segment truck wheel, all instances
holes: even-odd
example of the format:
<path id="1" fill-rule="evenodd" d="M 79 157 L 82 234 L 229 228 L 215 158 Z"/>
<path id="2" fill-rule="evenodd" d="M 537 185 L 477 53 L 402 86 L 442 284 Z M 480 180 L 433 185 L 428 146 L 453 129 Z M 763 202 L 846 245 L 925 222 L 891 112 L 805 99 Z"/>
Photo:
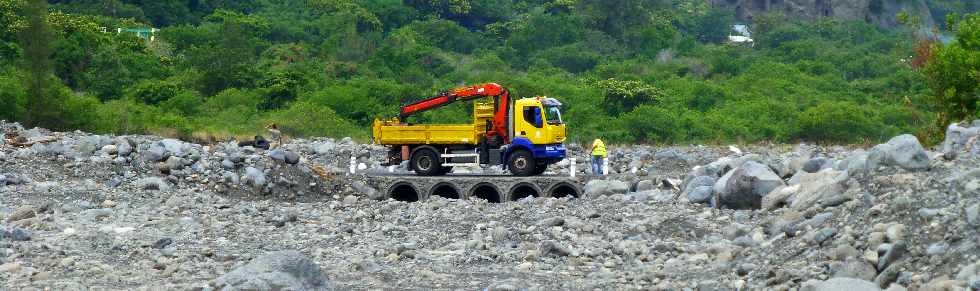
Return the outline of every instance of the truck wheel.
<path id="1" fill-rule="evenodd" d="M 441 170 L 438 175 L 445 175 L 452 172 L 453 168 L 454 167 L 441 167 Z"/>
<path id="2" fill-rule="evenodd" d="M 411 161 L 410 165 L 417 175 L 426 176 L 431 176 L 438 175 L 442 170 L 441 163 L 439 163 L 437 153 L 429 149 L 420 149 L 411 156 Z"/>
<path id="3" fill-rule="evenodd" d="M 531 153 L 525 150 L 519 150 L 511 154 L 508 164 L 508 167 L 511 173 L 516 176 L 530 176 L 534 174 L 536 162 L 534 160 Z"/>
<path id="4" fill-rule="evenodd" d="M 535 168 L 533 175 L 538 176 L 536 175 L 541 175 L 547 170 L 548 166 L 548 164 L 538 164 Z"/>

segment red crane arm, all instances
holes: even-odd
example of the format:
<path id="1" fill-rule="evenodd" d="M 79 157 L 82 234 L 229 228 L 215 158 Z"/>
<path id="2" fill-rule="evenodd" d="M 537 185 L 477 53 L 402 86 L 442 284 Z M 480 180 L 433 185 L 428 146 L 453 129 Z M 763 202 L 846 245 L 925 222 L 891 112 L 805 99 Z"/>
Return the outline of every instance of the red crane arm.
<path id="1" fill-rule="evenodd" d="M 486 84 L 456 88 L 450 91 L 443 92 L 434 97 L 429 98 L 406 105 L 402 107 L 400 115 L 402 119 L 415 114 L 434 109 L 450 104 L 457 101 L 465 101 L 481 97 L 498 96 L 506 91 L 503 87 L 497 84 Z"/>
<path id="2" fill-rule="evenodd" d="M 487 139 L 500 136 L 500 142 L 509 143 L 508 124 L 510 99 L 508 90 L 498 84 L 492 83 L 478 85 L 456 88 L 450 91 L 443 92 L 433 97 L 405 105 L 401 108 L 400 119 L 404 119 L 412 115 L 444 106 L 457 101 L 465 101 L 483 97 L 495 97 L 496 108 L 492 127 L 487 133 Z"/>

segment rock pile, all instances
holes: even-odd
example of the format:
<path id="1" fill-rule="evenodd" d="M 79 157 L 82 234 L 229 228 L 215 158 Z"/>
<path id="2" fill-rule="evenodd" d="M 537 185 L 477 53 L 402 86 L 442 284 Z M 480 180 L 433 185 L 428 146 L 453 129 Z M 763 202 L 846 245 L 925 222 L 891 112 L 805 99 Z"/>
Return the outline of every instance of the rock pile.
<path id="1" fill-rule="evenodd" d="M 204 290 L 431 289 L 502 290 L 963 290 L 980 289 L 980 160 L 965 147 L 949 147 L 952 152 L 930 152 L 908 135 L 869 149 L 811 145 L 705 146 L 611 146 L 610 176 L 593 180 L 580 146 L 570 145 L 580 179 L 589 180 L 582 199 L 529 198 L 507 203 L 434 198 L 414 203 L 386 200 L 357 176 L 344 176 L 353 155 L 357 168 L 380 171 L 385 148 L 344 139 L 295 140 L 277 149 L 266 150 L 230 143 L 203 145 L 151 136 L 99 136 L 79 132 L 61 133 L 0 122 L 0 185 L 0 279 L 6 289 L 98 290 L 185 289 Z M 567 175 L 570 161 L 550 168 L 549 173 Z M 957 134 L 946 141 L 952 145 L 964 137 Z"/>

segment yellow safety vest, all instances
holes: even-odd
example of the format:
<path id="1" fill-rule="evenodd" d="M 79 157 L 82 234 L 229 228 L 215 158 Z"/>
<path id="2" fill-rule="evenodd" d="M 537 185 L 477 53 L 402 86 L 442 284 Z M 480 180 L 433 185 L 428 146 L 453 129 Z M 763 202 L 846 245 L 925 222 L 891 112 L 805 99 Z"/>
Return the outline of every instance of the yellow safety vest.
<path id="1" fill-rule="evenodd" d="M 601 140 L 597 139 L 596 139 L 593 144 L 593 148 L 592 153 L 593 156 L 604 157 L 606 156 L 606 148 L 604 144 Z"/>

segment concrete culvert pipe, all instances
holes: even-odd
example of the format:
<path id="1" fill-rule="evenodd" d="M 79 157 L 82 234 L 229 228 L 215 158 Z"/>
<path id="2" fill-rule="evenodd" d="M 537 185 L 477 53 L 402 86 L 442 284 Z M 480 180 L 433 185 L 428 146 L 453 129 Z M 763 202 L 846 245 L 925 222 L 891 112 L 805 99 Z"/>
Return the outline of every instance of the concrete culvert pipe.
<path id="1" fill-rule="evenodd" d="M 502 202 L 501 196 L 500 192 L 497 187 L 492 184 L 488 183 L 482 183 L 474 186 L 470 192 L 470 198 L 477 198 L 486 200 L 492 203 L 498 203 Z"/>
<path id="2" fill-rule="evenodd" d="M 516 185 L 511 189 L 510 193 L 511 201 L 515 201 L 526 198 L 531 197 L 540 197 L 540 192 L 537 187 L 531 184 L 527 183 L 522 183 L 517 185 Z"/>
<path id="3" fill-rule="evenodd" d="M 434 186 L 431 191 L 430 196 L 431 197 L 439 196 L 448 199 L 460 199 L 461 197 L 460 193 L 455 186 L 449 183 L 441 183 Z"/>
<path id="4" fill-rule="evenodd" d="M 416 202 L 420 200 L 419 193 L 415 187 L 409 183 L 405 182 L 395 184 L 389 188 L 388 197 L 397 201 L 410 202 Z"/>
<path id="5" fill-rule="evenodd" d="M 576 198 L 580 196 L 580 192 L 579 188 L 571 184 L 567 183 L 558 183 L 550 188 L 549 192 L 549 196 L 555 198 L 571 197 Z"/>

